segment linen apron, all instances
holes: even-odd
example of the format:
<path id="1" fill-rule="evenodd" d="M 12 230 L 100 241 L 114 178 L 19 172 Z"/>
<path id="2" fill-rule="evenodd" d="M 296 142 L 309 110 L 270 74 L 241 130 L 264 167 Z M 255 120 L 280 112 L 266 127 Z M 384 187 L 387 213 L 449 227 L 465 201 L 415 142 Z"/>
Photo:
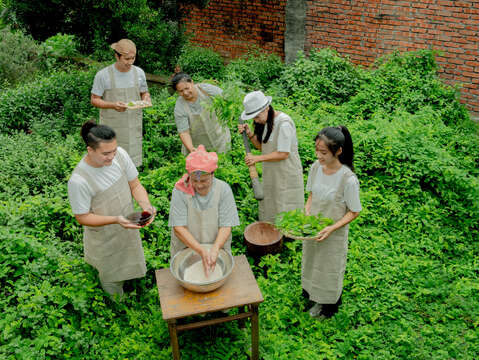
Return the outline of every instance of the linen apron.
<path id="1" fill-rule="evenodd" d="M 225 185 L 220 181 L 216 181 L 216 185 L 211 200 L 212 205 L 210 208 L 203 210 L 198 209 L 193 206 L 192 195 L 187 195 L 187 208 L 188 214 L 187 227 L 189 231 L 200 244 L 214 244 L 217 236 L 219 227 L 218 222 L 219 220 L 218 209 L 222 187 Z M 179 251 L 187 247 L 175 234 L 172 226 L 171 233 L 170 254 L 172 258 Z M 230 232 L 229 238 L 226 241 L 223 248 L 231 254 L 231 242 L 232 236 Z"/>
<path id="2" fill-rule="evenodd" d="M 119 223 L 97 227 L 84 226 L 83 242 L 84 246 L 84 260 L 98 270 L 100 282 L 116 282 L 146 276 L 146 267 L 139 229 L 124 229 Z M 131 191 L 124 170 L 125 166 L 120 160 L 120 165 L 123 171 L 121 178 L 106 190 L 100 191 L 96 183 L 86 171 L 77 166 L 73 172 L 83 177 L 96 193 L 91 202 L 91 212 L 100 215 L 116 216 L 121 215 L 126 216 L 133 211 Z"/>
<path id="3" fill-rule="evenodd" d="M 348 234 L 349 224 L 338 229 L 331 233 L 328 238 L 320 242 L 313 240 L 304 240 L 302 252 L 302 288 L 308 292 L 311 300 L 321 304 L 333 304 L 338 301 L 342 291 L 344 274 L 346 265 L 348 246 Z M 319 194 L 312 192 L 311 213 L 313 215 L 320 213 L 325 217 L 333 219 L 335 223 L 343 217 L 348 211 L 346 204 L 343 200 L 345 186 L 349 178 L 355 174 L 347 167 L 343 165 L 346 170 L 341 178 L 338 188 L 332 199 L 321 199 Z M 313 176 L 311 180 L 313 185 L 317 169 L 320 165 L 318 160 L 311 169 Z"/>
<path id="4" fill-rule="evenodd" d="M 197 148 L 200 143 L 204 145 L 207 151 L 215 151 L 218 153 L 225 153 L 231 149 L 231 137 L 229 127 L 222 128 L 218 121 L 217 117 L 214 111 L 209 111 L 202 106 L 202 113 L 193 115 L 190 107 L 187 101 L 180 97 L 178 101 L 182 101 L 189 117 L 190 134 L 194 148 Z M 212 102 L 210 96 L 199 86 L 195 85 L 199 97 L 200 103 L 205 102 L 209 104 Z M 185 156 L 189 153 L 185 146 L 182 144 L 182 152 Z"/>
<path id="5" fill-rule="evenodd" d="M 141 166 L 142 162 L 142 109 L 127 110 L 123 112 L 119 112 L 113 109 L 100 109 L 100 124 L 107 125 L 114 129 L 118 145 L 125 149 L 131 158 L 136 167 Z M 113 102 L 121 101 L 125 103 L 133 101 L 141 100 L 137 68 L 132 67 L 134 74 L 134 86 L 127 88 L 117 88 L 113 68 L 114 64 L 108 67 L 108 71 L 111 83 L 111 89 L 105 91 L 102 98 L 106 101 Z"/>
<path id="6" fill-rule="evenodd" d="M 293 145 L 291 150 L 287 159 L 278 161 L 266 161 L 262 162 L 262 171 L 264 199 L 259 202 L 259 220 L 274 223 L 276 215 L 280 212 L 304 207 L 304 194 L 303 171 L 297 145 Z M 286 114 L 280 113 L 275 119 L 273 130 L 267 143 L 262 143 L 262 155 L 271 153 L 277 150 L 279 131 L 280 126 L 284 122 L 289 122 L 294 129 L 295 127 L 293 122 Z M 268 128 L 265 126 L 265 133 Z"/>

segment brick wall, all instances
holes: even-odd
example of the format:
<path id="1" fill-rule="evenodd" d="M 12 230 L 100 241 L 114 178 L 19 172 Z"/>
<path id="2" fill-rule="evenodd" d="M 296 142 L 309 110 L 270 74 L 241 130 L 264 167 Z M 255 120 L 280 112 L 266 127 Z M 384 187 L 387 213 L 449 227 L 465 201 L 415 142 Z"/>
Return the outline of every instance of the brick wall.
<path id="1" fill-rule="evenodd" d="M 354 63 L 368 66 L 378 57 L 394 50 L 404 51 L 433 48 L 444 52 L 437 59 L 441 69 L 441 75 L 449 84 L 462 83 L 462 98 L 475 117 L 479 117 L 479 0 L 464 0 L 454 1 L 432 0 L 397 1 L 389 0 L 305 0 L 307 4 L 305 49 L 328 47 L 334 48 L 342 55 L 347 55 Z M 193 35 L 193 42 L 201 46 L 213 48 L 227 58 L 234 58 L 244 54 L 250 44 L 255 44 L 268 51 L 284 56 L 285 6 L 287 0 L 210 0 L 207 9 L 201 9 L 191 6 L 184 22 L 189 33 Z"/>
<path id="2" fill-rule="evenodd" d="M 201 9 L 192 5 L 182 8 L 187 13 L 182 22 L 186 25 L 187 33 L 193 36 L 192 42 L 200 46 L 214 49 L 227 59 L 236 58 L 246 53 L 250 47 L 255 45 L 269 52 L 274 52 L 284 57 L 285 8 L 286 0 L 210 0 L 208 7 Z"/>
<path id="3" fill-rule="evenodd" d="M 370 65 L 377 57 L 397 49 L 402 51 L 434 48 L 443 52 L 442 56 L 437 57 L 442 72 L 441 76 L 450 83 L 463 83 L 462 99 L 473 112 L 473 116 L 479 116 L 479 1 L 475 0 L 452 1 L 430 0 L 411 1 L 369 0 L 350 1 L 338 0 L 318 1 L 308 1 L 306 24 L 306 49 L 328 47 L 335 48 L 341 55 L 348 55 L 355 64 Z"/>

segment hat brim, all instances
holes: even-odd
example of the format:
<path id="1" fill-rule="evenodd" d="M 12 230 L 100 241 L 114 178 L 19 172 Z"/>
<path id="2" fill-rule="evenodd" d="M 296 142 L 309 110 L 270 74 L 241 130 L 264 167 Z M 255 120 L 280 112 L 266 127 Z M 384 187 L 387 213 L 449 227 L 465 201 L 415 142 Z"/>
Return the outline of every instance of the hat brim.
<path id="1" fill-rule="evenodd" d="M 242 120 L 248 120 L 253 118 L 263 111 L 270 105 L 272 101 L 272 97 L 270 96 L 266 96 L 267 100 L 266 104 L 257 111 L 253 113 L 248 114 L 247 115 L 245 111 L 242 112 L 241 116 L 240 116 Z"/>

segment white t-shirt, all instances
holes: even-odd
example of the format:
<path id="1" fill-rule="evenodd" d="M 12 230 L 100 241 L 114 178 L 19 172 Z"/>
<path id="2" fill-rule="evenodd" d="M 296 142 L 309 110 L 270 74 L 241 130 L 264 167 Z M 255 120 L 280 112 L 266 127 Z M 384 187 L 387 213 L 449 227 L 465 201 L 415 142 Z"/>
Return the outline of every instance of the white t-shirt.
<path id="1" fill-rule="evenodd" d="M 279 131 L 276 151 L 281 152 L 285 152 L 290 153 L 293 144 L 297 146 L 297 138 L 295 129 L 289 122 L 283 121 L 279 127 Z M 273 125 L 273 129 L 278 123 L 280 117 L 288 117 L 292 121 L 290 117 L 287 114 L 281 113 L 276 117 L 274 118 Z M 265 136 L 267 131 L 267 125 L 265 124 L 263 135 L 263 140 Z M 271 141 L 272 133 L 268 141 Z"/>
<path id="2" fill-rule="evenodd" d="M 218 207 L 218 227 L 231 227 L 240 225 L 235 200 L 231 188 L 227 183 L 214 177 L 211 189 L 206 196 L 201 196 L 198 194 L 192 195 L 192 205 L 199 210 L 205 210 L 213 206 L 212 201 L 214 192 L 217 186 L 222 186 Z M 174 188 L 172 193 L 172 197 L 170 205 L 169 220 L 169 227 L 180 226 L 188 226 L 188 195 L 178 189 Z"/>
<path id="3" fill-rule="evenodd" d="M 336 173 L 329 175 L 324 174 L 321 166 L 318 164 L 316 173 L 313 184 L 312 180 L 314 168 L 312 167 L 318 162 L 315 162 L 309 171 L 306 189 L 307 192 L 313 192 L 315 196 L 322 200 L 329 200 L 333 199 L 334 195 L 337 191 L 342 177 L 347 168 L 344 164 Z M 347 208 L 351 211 L 356 212 L 360 212 L 362 209 L 359 196 L 359 182 L 356 175 L 349 177 L 345 185 L 343 197 L 342 201 L 346 203 Z"/>
<path id="4" fill-rule="evenodd" d="M 120 179 L 123 171 L 119 162 L 120 157 L 126 166 L 126 176 L 128 181 L 132 181 L 138 176 L 138 172 L 133 162 L 125 150 L 121 147 L 117 147 L 117 152 L 111 165 L 98 168 L 90 166 L 86 163 L 84 158 L 79 162 L 79 167 L 88 173 L 92 179 L 95 179 L 97 187 L 102 191 L 107 189 Z M 73 214 L 85 214 L 90 212 L 92 198 L 97 194 L 94 191 L 83 177 L 77 174 L 72 174 L 68 182 L 68 195 Z"/>
<path id="5" fill-rule="evenodd" d="M 111 66 L 113 67 L 113 73 L 115 77 L 115 82 L 116 88 L 127 88 L 134 87 L 134 67 L 137 71 L 138 77 L 138 82 L 140 93 L 144 93 L 148 91 L 145 72 L 141 68 L 134 66 L 127 72 L 121 72 L 117 70 L 115 66 Z M 104 92 L 108 90 L 112 89 L 109 73 L 108 67 L 99 70 L 95 76 L 92 88 L 91 93 L 98 96 L 103 96 Z"/>

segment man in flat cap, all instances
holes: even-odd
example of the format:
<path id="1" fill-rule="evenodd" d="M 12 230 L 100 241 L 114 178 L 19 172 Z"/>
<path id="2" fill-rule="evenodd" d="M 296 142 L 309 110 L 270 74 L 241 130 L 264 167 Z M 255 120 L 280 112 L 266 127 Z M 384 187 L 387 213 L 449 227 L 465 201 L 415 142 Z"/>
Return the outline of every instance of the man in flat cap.
<path id="1" fill-rule="evenodd" d="M 91 92 L 91 104 L 100 109 L 100 123 L 109 126 L 114 129 L 117 135 L 117 139 L 118 145 L 125 149 L 133 161 L 136 167 L 142 164 L 142 109 L 129 109 L 127 104 L 133 101 L 142 100 L 151 103 L 151 99 L 148 90 L 145 73 L 142 69 L 133 65 L 136 57 L 136 45 L 130 40 L 126 39 L 122 39 L 111 46 L 115 53 L 116 62 L 113 64 L 101 70 L 96 74 Z"/>

